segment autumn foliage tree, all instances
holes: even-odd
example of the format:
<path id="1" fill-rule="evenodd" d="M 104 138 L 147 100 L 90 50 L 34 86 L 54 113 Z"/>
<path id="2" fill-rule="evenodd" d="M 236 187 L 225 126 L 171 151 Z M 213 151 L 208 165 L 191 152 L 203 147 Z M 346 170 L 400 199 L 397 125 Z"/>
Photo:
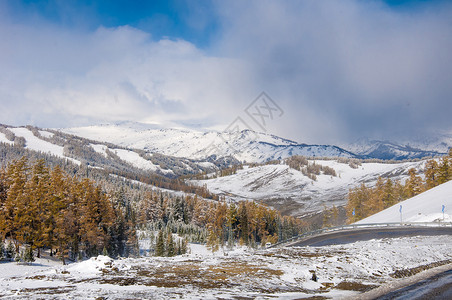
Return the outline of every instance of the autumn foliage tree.
<path id="1" fill-rule="evenodd" d="M 50 249 L 51 256 L 56 251 L 64 264 L 66 258 L 75 259 L 80 255 L 90 256 L 100 254 L 104 248 L 115 255 L 124 255 L 127 241 L 134 238 L 135 230 L 127 230 L 135 227 L 126 221 L 123 207 L 114 207 L 110 197 L 91 181 L 87 179 L 80 180 L 69 176 L 57 166 L 52 169 L 47 168 L 43 160 L 39 160 L 32 165 L 28 163 L 27 159 L 23 158 L 10 164 L 0 171 L 0 236 L 2 240 L 7 238 L 14 242 L 17 254 L 21 245 L 36 251 L 39 258 L 41 248 Z"/>
<path id="2" fill-rule="evenodd" d="M 374 187 L 367 187 L 364 183 L 357 187 L 349 190 L 347 206 L 346 206 L 348 221 L 352 223 L 378 212 L 406 199 L 413 197 L 425 191 L 448 181 L 452 179 L 452 148 L 447 155 L 438 160 L 434 159 L 429 160 L 425 163 L 424 172 L 424 178 L 417 174 L 414 168 L 408 169 L 408 177 L 403 185 L 400 181 L 394 181 L 389 178 L 385 180 L 380 177 Z"/>

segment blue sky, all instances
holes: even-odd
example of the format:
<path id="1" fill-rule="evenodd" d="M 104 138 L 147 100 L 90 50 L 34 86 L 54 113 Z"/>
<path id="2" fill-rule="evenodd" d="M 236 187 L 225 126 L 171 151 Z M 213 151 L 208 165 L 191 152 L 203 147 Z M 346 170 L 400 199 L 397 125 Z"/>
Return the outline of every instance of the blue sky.
<path id="1" fill-rule="evenodd" d="M 269 1 L 265 0 L 235 1 L 24 1 L 0 0 L 0 112 L 0 123 L 16 125 L 32 124 L 43 127 L 63 127 L 129 120 L 172 126 L 224 129 L 238 117 L 246 118 L 245 108 L 264 90 L 286 113 L 268 128 L 269 132 L 306 143 L 333 143 L 353 140 L 361 137 L 408 140 L 416 136 L 451 130 L 450 115 L 452 108 L 450 79 L 452 75 L 452 4 L 448 1 L 371 1 L 355 0 L 333 1 Z"/>
<path id="2" fill-rule="evenodd" d="M 71 1 L 52 0 L 38 1 L 7 1 L 8 11 L 17 21 L 31 23 L 38 21 L 46 21 L 60 26 L 82 30 L 96 30 L 99 26 L 110 27 L 115 27 L 128 25 L 152 34 L 153 39 L 159 40 L 164 37 L 179 38 L 189 41 L 201 47 L 207 47 L 214 35 L 220 31 L 212 1 L 163 1 L 159 0 L 155 1 L 138 0 L 130 1 L 125 0 Z"/>

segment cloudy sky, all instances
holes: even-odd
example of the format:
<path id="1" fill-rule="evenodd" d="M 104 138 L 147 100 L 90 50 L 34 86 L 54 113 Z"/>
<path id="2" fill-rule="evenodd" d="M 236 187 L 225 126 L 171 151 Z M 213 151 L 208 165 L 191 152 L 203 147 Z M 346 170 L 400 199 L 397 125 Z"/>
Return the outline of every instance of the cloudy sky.
<path id="1" fill-rule="evenodd" d="M 283 112 L 266 124 L 265 131 L 306 143 L 334 143 L 352 141 L 361 137 L 401 140 L 452 129 L 452 3 L 445 1 L 368 1 L 361 0 L 321 1 L 128 1 L 0 0 L 0 123 L 15 125 L 31 124 L 42 127 L 66 127 L 128 120 L 182 127 L 224 129 L 239 116 L 252 129 L 260 129 L 244 111 L 261 92 L 265 91 Z"/>

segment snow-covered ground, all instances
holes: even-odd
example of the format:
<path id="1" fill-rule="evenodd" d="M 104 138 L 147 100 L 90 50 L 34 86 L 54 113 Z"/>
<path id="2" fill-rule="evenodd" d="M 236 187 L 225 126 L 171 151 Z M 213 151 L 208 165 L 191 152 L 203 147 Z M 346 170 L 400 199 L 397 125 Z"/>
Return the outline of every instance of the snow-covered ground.
<path id="1" fill-rule="evenodd" d="M 452 262 L 452 239 L 444 236 L 435 237 L 415 237 L 366 241 L 345 245 L 330 246 L 317 248 L 287 248 L 255 251 L 244 248 L 239 248 L 229 252 L 221 250 L 215 253 L 208 252 L 203 245 L 191 245 L 191 254 L 169 258 L 145 257 L 113 260 L 103 256 L 64 266 L 41 258 L 30 266 L 7 262 L 0 263 L 0 297 L 7 299 L 100 299 L 167 299 L 233 299 L 239 297 L 259 299 L 275 298 L 282 299 L 294 299 L 319 296 L 323 299 L 338 299 L 350 297 L 383 284 L 392 284 L 420 270 Z M 314 271 L 317 277 L 317 282 L 311 280 Z"/>
<path id="2" fill-rule="evenodd" d="M 14 144 L 14 142 L 7 139 L 4 133 L 0 132 L 0 142 L 12 145 Z"/>
<path id="3" fill-rule="evenodd" d="M 155 171 L 159 170 L 165 174 L 169 173 L 173 173 L 173 171 L 171 170 L 167 170 L 163 169 L 159 166 L 154 164 L 149 160 L 147 160 L 143 158 L 137 153 L 133 151 L 129 150 L 119 149 L 112 149 L 111 151 L 117 155 L 120 159 L 129 163 L 135 167 L 138 168 L 146 170 Z"/>
<path id="4" fill-rule="evenodd" d="M 402 218 L 402 222 L 452 222 L 452 218 L 450 213 L 452 210 L 452 180 L 422 193 L 412 198 L 408 199 L 360 221 L 356 224 L 381 223 L 400 222 Z M 444 215 L 442 211 L 444 205 Z"/>
<path id="5" fill-rule="evenodd" d="M 323 210 L 323 206 L 342 205 L 346 204 L 346 196 L 349 190 L 363 182 L 371 185 L 375 183 L 379 176 L 388 177 L 395 179 L 405 179 L 410 168 L 420 169 L 424 168 L 425 161 L 392 164 L 384 163 L 364 163 L 355 169 L 346 164 L 333 160 L 315 160 L 316 164 L 330 167 L 336 170 L 337 176 L 323 175 L 318 175 L 315 182 L 299 171 L 289 168 L 286 164 L 268 165 L 253 167 L 246 167 L 233 175 L 205 180 L 192 181 L 199 185 L 206 185 L 211 192 L 222 195 L 231 200 L 260 200 L 265 199 L 270 204 L 288 200 L 293 201 L 299 204 L 300 213 L 305 213 Z M 293 215 L 298 213 L 294 210 Z"/>
<path id="6" fill-rule="evenodd" d="M 21 127 L 16 128 L 9 128 L 16 136 L 25 138 L 26 142 L 25 148 L 28 149 L 48 154 L 52 155 L 72 161 L 72 162 L 80 165 L 81 163 L 80 161 L 64 156 L 64 147 L 56 145 L 41 139 L 35 136 L 29 129 Z"/>

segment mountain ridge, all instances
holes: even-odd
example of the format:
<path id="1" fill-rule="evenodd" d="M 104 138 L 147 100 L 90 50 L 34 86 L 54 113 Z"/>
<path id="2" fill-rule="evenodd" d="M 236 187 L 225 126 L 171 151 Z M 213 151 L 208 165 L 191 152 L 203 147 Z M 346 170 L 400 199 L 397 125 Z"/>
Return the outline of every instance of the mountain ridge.
<path id="1" fill-rule="evenodd" d="M 418 159 L 443 155 L 447 153 L 446 149 L 452 144 L 452 135 L 450 139 L 446 134 L 443 138 L 431 139 L 444 146 L 440 147 L 436 145 L 429 147 L 427 142 L 412 145 L 402 145 L 394 142 L 362 139 L 353 144 L 339 145 L 326 145 L 301 143 L 272 134 L 253 131 L 248 129 L 240 131 L 226 131 L 222 132 L 210 130 L 203 131 L 190 129 L 164 128 L 158 125 L 132 122 L 121 122 L 117 123 L 58 129 L 64 132 L 94 140 L 114 143 L 122 146 L 179 157 L 198 159 L 204 159 L 212 155 L 219 157 L 232 156 L 242 162 L 255 162 L 260 163 L 272 160 L 283 159 L 295 155 L 299 155 L 311 157 L 341 157 L 367 159 L 395 160 Z"/>

